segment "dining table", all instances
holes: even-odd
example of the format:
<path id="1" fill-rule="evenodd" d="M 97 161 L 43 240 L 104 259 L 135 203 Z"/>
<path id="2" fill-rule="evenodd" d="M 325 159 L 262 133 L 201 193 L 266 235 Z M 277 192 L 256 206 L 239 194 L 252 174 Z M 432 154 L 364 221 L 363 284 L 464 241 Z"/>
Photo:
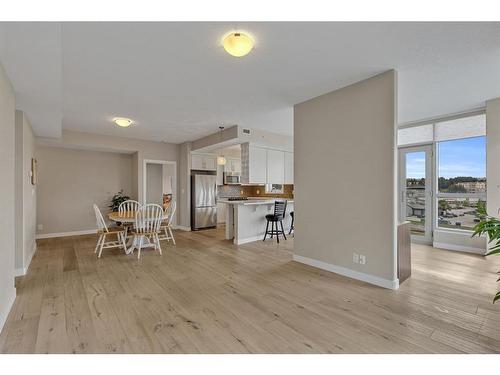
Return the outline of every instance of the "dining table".
<path id="1" fill-rule="evenodd" d="M 128 224 L 133 224 L 135 221 L 136 211 L 127 211 L 123 212 L 110 212 L 107 217 L 112 221 L 117 223 Z M 127 255 L 132 254 L 135 249 L 138 249 L 138 241 L 136 236 L 128 236 L 128 225 L 124 225 L 125 235 L 127 240 L 125 252 Z M 150 247 L 156 247 L 156 245 L 146 237 L 146 243 L 142 244 L 141 248 Z M 168 213 L 163 210 L 162 221 L 166 221 L 168 218 Z"/>

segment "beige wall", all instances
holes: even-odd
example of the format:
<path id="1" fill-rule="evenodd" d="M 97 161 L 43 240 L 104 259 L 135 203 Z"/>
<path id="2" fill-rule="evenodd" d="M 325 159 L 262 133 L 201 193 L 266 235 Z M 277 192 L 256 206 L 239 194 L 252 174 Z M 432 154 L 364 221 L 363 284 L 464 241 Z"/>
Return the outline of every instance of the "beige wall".
<path id="1" fill-rule="evenodd" d="M 499 216 L 500 202 L 500 171 L 498 167 L 500 156 L 500 98 L 488 101 L 486 105 L 487 146 L 487 206 L 488 214 L 497 217 Z"/>
<path id="2" fill-rule="evenodd" d="M 89 150 L 133 153 L 137 153 L 137 162 L 133 160 L 134 168 L 136 163 L 138 168 L 134 172 L 134 178 L 137 171 L 137 177 L 133 182 L 138 186 L 133 187 L 132 191 L 139 201 L 143 201 L 143 174 L 144 160 L 154 160 L 177 161 L 179 153 L 179 145 L 170 143 L 139 140 L 130 138 L 109 136 L 66 130 L 63 130 L 61 139 L 43 138 L 37 138 L 37 144 L 44 146 L 62 147 Z"/>
<path id="3" fill-rule="evenodd" d="M 146 203 L 153 203 L 157 204 L 162 205 L 163 199 L 163 172 L 161 164 L 148 163 L 146 170 L 146 191 L 147 189 L 146 198 Z"/>
<path id="4" fill-rule="evenodd" d="M 38 190 L 37 225 L 43 225 L 43 230 L 37 232 L 38 235 L 90 230 L 96 228 L 95 216 L 91 206 L 96 203 L 103 212 L 107 212 L 111 197 L 122 188 L 125 194 L 130 194 L 132 190 L 132 155 L 119 153 L 109 152 L 77 150 L 58 147 L 48 147 L 37 145 L 36 153 L 38 159 L 39 181 Z"/>
<path id="5" fill-rule="evenodd" d="M 0 63 L 0 175 L 2 179 L 0 186 L 0 242 L 3 246 L 0 246 L 0 331 L 3 326 L 15 298 L 14 277 L 15 249 L 15 134 L 15 95 L 13 89 L 2 65 Z"/>
<path id="6" fill-rule="evenodd" d="M 294 258 L 374 283 L 388 287 L 397 287 L 395 267 L 396 190 L 395 145 L 397 95 L 395 71 L 390 71 L 294 106 L 295 208 L 296 214 Z M 353 252 L 366 255 L 366 265 L 353 264 Z"/>
<path id="7" fill-rule="evenodd" d="M 179 184 L 178 195 L 179 197 L 177 206 L 178 214 L 177 216 L 179 225 L 185 228 L 190 228 L 191 223 L 190 222 L 190 188 L 191 190 L 190 177 L 191 153 L 192 145 L 189 141 L 180 145 L 179 152 L 178 175 Z"/>
<path id="8" fill-rule="evenodd" d="M 15 193 L 16 209 L 16 253 L 15 262 L 16 274 L 21 275 L 26 272 L 32 257 L 36 248 L 35 238 L 36 232 L 36 186 L 32 185 L 31 178 L 31 162 L 35 155 L 35 138 L 30 124 L 23 112 L 18 110 L 15 115 L 16 129 L 16 189 Z"/>

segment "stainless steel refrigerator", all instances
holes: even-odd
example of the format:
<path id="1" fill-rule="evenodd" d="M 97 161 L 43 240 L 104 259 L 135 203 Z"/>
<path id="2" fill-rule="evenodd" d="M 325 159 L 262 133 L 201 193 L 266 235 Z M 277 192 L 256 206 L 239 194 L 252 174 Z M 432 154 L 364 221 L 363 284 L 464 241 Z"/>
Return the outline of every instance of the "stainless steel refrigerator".
<path id="1" fill-rule="evenodd" d="M 216 227 L 217 221 L 217 179 L 215 174 L 209 174 L 197 172 L 191 176 L 191 226 L 192 230 L 196 230 Z"/>

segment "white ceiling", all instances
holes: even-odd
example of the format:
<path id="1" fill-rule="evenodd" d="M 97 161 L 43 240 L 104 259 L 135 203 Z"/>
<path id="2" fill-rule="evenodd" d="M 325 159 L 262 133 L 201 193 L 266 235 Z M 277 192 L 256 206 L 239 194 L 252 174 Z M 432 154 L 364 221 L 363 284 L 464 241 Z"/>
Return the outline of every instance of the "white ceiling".
<path id="1" fill-rule="evenodd" d="M 199 138 L 217 131 L 220 124 L 228 126 L 235 124 L 286 134 L 293 134 L 293 105 L 390 69 L 396 69 L 399 74 L 399 122 L 404 123 L 481 107 L 488 98 L 500 97 L 500 23 L 182 23 L 46 23 L 0 24 L 0 58 L 16 90 L 18 107 L 27 113 L 37 135 L 58 137 L 62 128 L 178 143 Z M 220 38 L 226 32 L 236 28 L 246 30 L 255 37 L 256 47 L 247 57 L 237 59 L 225 53 L 220 44 Z M 115 116 L 132 118 L 138 124 L 126 129 L 115 127 L 110 120 Z"/>

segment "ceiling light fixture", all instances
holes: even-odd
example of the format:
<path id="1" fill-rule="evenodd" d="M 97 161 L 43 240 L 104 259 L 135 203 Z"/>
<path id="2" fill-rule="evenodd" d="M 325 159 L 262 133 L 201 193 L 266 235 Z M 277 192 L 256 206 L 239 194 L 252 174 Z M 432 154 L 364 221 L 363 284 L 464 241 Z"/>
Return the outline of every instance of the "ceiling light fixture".
<path id="1" fill-rule="evenodd" d="M 131 125 L 133 121 L 127 118 L 115 118 L 113 121 L 115 124 L 121 127 L 127 127 Z"/>
<path id="2" fill-rule="evenodd" d="M 232 32 L 228 34 L 224 37 L 222 42 L 223 46 L 227 53 L 233 56 L 237 57 L 241 57 L 247 55 L 253 48 L 254 42 L 250 36 L 242 32 Z"/>

